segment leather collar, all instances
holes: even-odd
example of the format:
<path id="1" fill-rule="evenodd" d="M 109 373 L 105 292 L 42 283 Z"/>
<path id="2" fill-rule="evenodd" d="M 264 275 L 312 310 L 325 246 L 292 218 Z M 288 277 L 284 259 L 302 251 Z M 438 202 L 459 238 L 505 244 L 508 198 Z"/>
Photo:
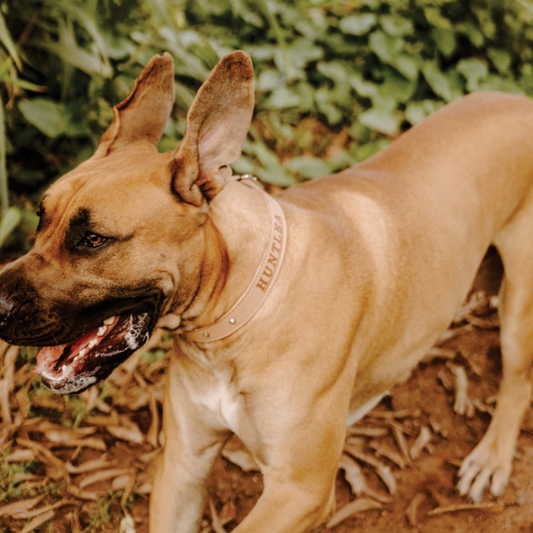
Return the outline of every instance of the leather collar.
<path id="1" fill-rule="evenodd" d="M 204 343 L 220 340 L 232 334 L 246 324 L 255 314 L 268 295 L 279 273 L 284 258 L 287 239 L 287 227 L 284 214 L 278 202 L 255 184 L 255 179 L 250 175 L 244 175 L 236 179 L 242 183 L 258 189 L 264 196 L 268 206 L 271 222 L 271 232 L 270 241 L 249 287 L 229 311 L 213 323 L 182 334 L 188 341 Z"/>

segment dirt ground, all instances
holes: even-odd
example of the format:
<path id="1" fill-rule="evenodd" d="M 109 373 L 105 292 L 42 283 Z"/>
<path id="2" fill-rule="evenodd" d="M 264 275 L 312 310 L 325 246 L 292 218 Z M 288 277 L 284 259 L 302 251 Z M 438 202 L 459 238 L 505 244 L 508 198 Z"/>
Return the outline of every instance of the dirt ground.
<path id="1" fill-rule="evenodd" d="M 443 340 L 414 371 L 407 381 L 398 385 L 368 416 L 348 430 L 344 459 L 336 481 L 338 511 L 351 502 L 359 511 L 330 529 L 333 533 L 474 532 L 533 532 L 533 411 L 529 409 L 519 438 L 511 480 L 502 498 L 485 497 L 480 508 L 459 509 L 469 502 L 455 491 L 459 464 L 481 438 L 489 424 L 501 374 L 501 362 L 494 300 L 480 298 L 471 300 L 457 319 L 447 341 Z M 167 356 L 154 356 L 169 345 L 166 339 L 152 343 L 152 357 L 140 356 L 127 362 L 108 379 L 108 395 L 97 388 L 65 403 L 28 384 L 28 365 L 19 357 L 12 365 L 11 400 L 1 405 L 3 418 L 10 416 L 13 422 L 0 426 L 0 453 L 4 475 L 0 479 L 0 532 L 29 532 L 33 520 L 38 530 L 50 532 L 118 531 L 148 533 L 148 503 L 154 464 L 160 449 L 160 401 Z M 227 455 L 218 459 L 209 483 L 209 499 L 202 524 L 202 533 L 232 531 L 251 510 L 262 491 L 262 478 L 258 471 L 244 472 L 235 462 L 248 469 L 254 466 L 235 440 L 229 442 Z M 73 402 L 82 401 L 88 414 L 72 425 Z M 8 351 L 4 356 L 4 384 L 8 373 Z M 128 527 L 123 518 L 127 512 L 134 520 Z M 15 504 L 23 505 L 15 511 L 7 506 Z M 30 499 L 40 496 L 41 500 L 31 505 Z"/>

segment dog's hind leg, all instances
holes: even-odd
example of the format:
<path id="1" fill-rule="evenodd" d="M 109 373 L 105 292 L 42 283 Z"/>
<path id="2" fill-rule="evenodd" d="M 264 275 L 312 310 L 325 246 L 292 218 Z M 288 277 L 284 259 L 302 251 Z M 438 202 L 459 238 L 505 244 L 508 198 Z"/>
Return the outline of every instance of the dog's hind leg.
<path id="1" fill-rule="evenodd" d="M 481 500 L 484 488 L 489 486 L 493 495 L 498 496 L 502 494 L 510 476 L 515 446 L 524 414 L 530 403 L 532 388 L 533 332 L 533 249 L 531 245 L 533 233 L 533 195 L 529 194 L 521 209 L 498 234 L 495 243 L 501 255 L 505 270 L 504 278 L 500 291 L 500 306 L 501 342 L 503 374 L 495 412 L 488 430 L 479 444 L 465 460 L 459 472 L 460 480 L 457 487 L 462 495 L 468 494 L 476 502 Z"/>

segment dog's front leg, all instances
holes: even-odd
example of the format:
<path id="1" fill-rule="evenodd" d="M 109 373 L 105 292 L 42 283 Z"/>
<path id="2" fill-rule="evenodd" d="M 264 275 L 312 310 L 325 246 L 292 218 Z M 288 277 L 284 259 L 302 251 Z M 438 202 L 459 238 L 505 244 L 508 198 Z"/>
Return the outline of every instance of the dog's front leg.
<path id="1" fill-rule="evenodd" d="M 258 408 L 249 410 L 250 418 L 242 426 L 249 430 L 253 426 L 253 432 L 244 431 L 240 436 L 254 454 L 260 465 L 264 478 L 264 492 L 253 509 L 233 533 L 301 533 L 313 530 L 328 520 L 334 512 L 335 500 L 334 486 L 338 463 L 344 443 L 347 402 L 342 396 L 342 387 L 317 397 L 303 387 L 296 387 L 289 381 L 290 391 L 276 390 L 254 400 Z"/>
<path id="2" fill-rule="evenodd" d="M 163 424 L 165 439 L 164 452 L 157 469 L 150 501 L 150 533 L 197 533 L 203 513 L 206 493 L 205 485 L 206 479 L 221 448 L 229 436 L 227 432 L 214 429 L 206 419 L 202 407 L 196 404 L 184 385 L 184 375 L 179 375 L 181 371 L 185 371 L 173 357 L 169 370 L 165 391 Z"/>

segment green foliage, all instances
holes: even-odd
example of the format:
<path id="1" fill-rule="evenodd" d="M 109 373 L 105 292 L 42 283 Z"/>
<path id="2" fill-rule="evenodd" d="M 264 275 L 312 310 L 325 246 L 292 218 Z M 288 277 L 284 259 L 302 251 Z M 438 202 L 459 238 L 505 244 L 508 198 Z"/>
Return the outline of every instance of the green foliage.
<path id="1" fill-rule="evenodd" d="M 112 106 L 127 96 L 135 78 L 152 55 L 168 49 L 176 61 L 176 106 L 159 148 L 166 151 L 175 147 L 184 133 L 186 112 L 199 86 L 220 57 L 235 49 L 245 49 L 253 58 L 256 74 L 257 102 L 254 124 L 235 171 L 255 173 L 266 182 L 284 187 L 352 164 L 371 154 L 400 133 L 446 103 L 472 91 L 494 89 L 533 95 L 533 2 L 529 0 L 357 0 L 325 2 L 321 0 L 125 0 L 4 0 L 0 7 L 0 79 L 6 110 L 0 121 L 5 124 L 5 134 L 0 134 L 0 193 L 3 211 L 7 217 L 7 181 L 3 160 L 4 148 L 10 183 L 10 201 L 19 211 L 21 223 L 0 243 L 20 249 L 20 235 L 34 229 L 37 220 L 29 214 L 42 191 L 50 182 L 89 156 L 112 117 Z"/>

